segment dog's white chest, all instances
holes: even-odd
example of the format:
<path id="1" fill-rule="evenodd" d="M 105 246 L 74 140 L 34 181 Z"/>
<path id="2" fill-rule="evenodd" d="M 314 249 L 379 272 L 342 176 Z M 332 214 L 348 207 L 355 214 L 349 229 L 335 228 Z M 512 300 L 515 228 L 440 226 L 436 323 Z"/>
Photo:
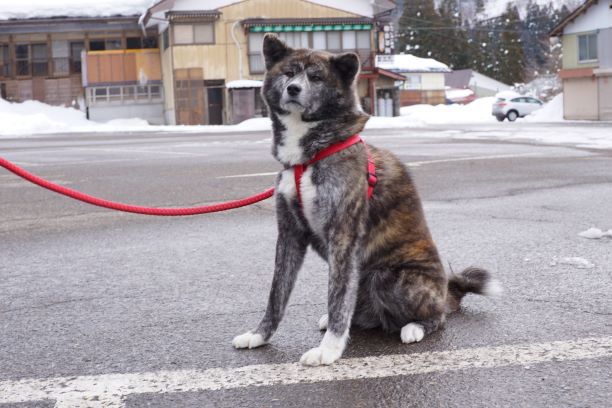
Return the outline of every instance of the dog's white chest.
<path id="1" fill-rule="evenodd" d="M 277 157 L 281 162 L 293 165 L 300 163 L 303 159 L 303 150 L 300 143 L 301 139 L 305 136 L 312 127 L 316 126 L 317 122 L 303 122 L 299 113 L 290 113 L 289 115 L 283 116 L 279 116 L 279 119 L 286 129 L 283 133 L 283 137 L 282 144 L 279 144 L 277 148 Z"/>
<path id="2" fill-rule="evenodd" d="M 312 167 L 308 167 L 304 172 L 300 180 L 301 210 L 312 231 L 322 237 L 323 229 L 323 224 L 318 213 L 317 198 L 317 189 L 312 180 Z M 277 188 L 278 193 L 282 194 L 289 204 L 296 198 L 297 194 L 295 175 L 292 168 L 283 171 Z"/>

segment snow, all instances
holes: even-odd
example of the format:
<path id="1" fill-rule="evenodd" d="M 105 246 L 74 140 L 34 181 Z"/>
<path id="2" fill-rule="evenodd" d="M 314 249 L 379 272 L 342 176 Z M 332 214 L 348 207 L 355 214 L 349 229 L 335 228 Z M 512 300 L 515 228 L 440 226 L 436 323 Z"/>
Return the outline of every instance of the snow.
<path id="1" fill-rule="evenodd" d="M 22 0 L 17 2 L 12 0 L 0 0 L 0 20 L 15 19 L 60 17 L 95 17 L 124 16 L 134 16 L 142 14 L 154 1 L 152 0 L 98 0 L 94 1 L 90 0 Z"/>
<path id="2" fill-rule="evenodd" d="M 398 54 L 394 55 L 377 55 L 376 60 L 376 67 L 392 71 L 399 72 L 451 72 L 450 68 L 445 64 L 431 58 L 423 58 L 408 54 Z"/>
<path id="3" fill-rule="evenodd" d="M 584 238 L 591 239 L 600 239 L 606 237 L 612 238 L 612 229 L 609 229 L 609 230 L 605 232 L 599 229 L 599 228 L 592 227 L 588 229 L 588 230 L 580 232 L 578 235 Z"/>
<path id="4" fill-rule="evenodd" d="M 503 91 L 510 90 L 510 86 L 503 83 L 480 73 L 472 70 L 472 76 L 469 83 L 470 86 L 482 88 L 494 91 Z"/>
<path id="5" fill-rule="evenodd" d="M 552 266 L 563 265 L 567 265 L 575 267 L 578 269 L 589 269 L 594 268 L 595 265 L 586 259 L 581 257 L 565 257 L 560 259 L 553 259 L 550 265 Z"/>
<path id="6" fill-rule="evenodd" d="M 491 114 L 491 107 L 496 97 L 478 98 L 467 105 L 417 105 L 401 108 L 401 117 L 371 117 L 366 126 L 367 130 L 382 129 L 407 129 L 406 137 L 411 137 L 409 129 L 428 128 L 437 128 L 434 132 L 420 132 L 420 137 L 453 139 L 525 141 L 540 144 L 568 145 L 589 148 L 612 149 L 612 137 L 611 126 L 599 121 L 596 127 L 589 122 L 574 121 L 570 127 L 567 121 L 548 122 L 553 118 L 560 118 L 562 103 L 554 100 L 541 109 L 542 114 L 534 115 L 528 122 L 521 120 L 524 124 L 507 122 L 499 123 Z M 84 113 L 72 108 L 50 106 L 36 101 L 29 101 L 22 103 L 11 103 L 0 99 L 0 137 L 14 137 L 55 133 L 86 132 L 195 132 L 215 133 L 226 132 L 271 131 L 271 123 L 269 118 L 253 118 L 235 125 L 174 126 L 153 126 L 141 119 L 124 119 L 101 123 L 86 120 Z M 533 122 L 546 124 L 546 126 L 528 126 Z"/>
<path id="7" fill-rule="evenodd" d="M 474 92 L 470 89 L 447 88 L 445 91 L 446 98 L 452 101 L 457 101 L 470 97 L 474 95 Z"/>
<path id="8" fill-rule="evenodd" d="M 263 86 L 263 82 L 258 80 L 235 80 L 227 83 L 225 87 L 233 89 L 240 88 L 259 88 Z"/>
<path id="9" fill-rule="evenodd" d="M 564 121 L 563 114 L 563 95 L 562 93 L 555 96 L 551 101 L 546 104 L 540 109 L 534 112 L 530 115 L 525 117 L 524 120 L 528 122 L 559 122 Z"/>
<path id="10" fill-rule="evenodd" d="M 511 99 L 522 96 L 518 92 L 511 90 L 507 90 L 497 93 L 495 96 L 496 98 Z"/>
<path id="11" fill-rule="evenodd" d="M 513 6 L 517 6 L 521 18 L 524 18 L 528 1 L 529 0 L 487 0 L 485 3 L 485 7 L 481 17 L 492 18 L 497 17 L 504 13 L 509 3 Z M 548 0 L 530 0 L 541 6 L 551 4 L 556 8 L 560 9 L 565 4 L 572 10 L 584 1 L 582 0 L 558 0 L 554 1 Z"/>

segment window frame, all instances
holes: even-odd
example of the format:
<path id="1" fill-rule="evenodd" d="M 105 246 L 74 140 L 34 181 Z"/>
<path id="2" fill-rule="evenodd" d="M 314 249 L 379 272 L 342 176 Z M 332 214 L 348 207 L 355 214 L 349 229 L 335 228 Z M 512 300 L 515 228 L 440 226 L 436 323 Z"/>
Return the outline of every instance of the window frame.
<path id="1" fill-rule="evenodd" d="M 10 43 L 4 43 L 0 45 L 0 78 L 13 78 L 13 73 L 12 66 L 13 60 L 11 57 L 11 48 L 12 48 Z"/>
<path id="2" fill-rule="evenodd" d="M 598 61 L 598 32 L 591 32 L 589 33 L 581 34 L 577 36 L 577 41 L 578 63 L 583 64 L 593 63 Z M 583 37 L 586 41 L 586 54 L 587 54 L 585 59 L 581 59 L 581 40 Z M 592 37 L 595 44 L 595 56 L 590 55 L 591 41 Z"/>
<path id="3" fill-rule="evenodd" d="M 216 45 L 216 31 L 214 22 L 199 22 L 197 23 L 173 23 L 171 27 L 173 31 L 172 40 L 172 45 L 175 46 L 198 45 Z M 196 26 L 202 26 L 205 25 L 210 25 L 212 29 L 212 38 L 211 42 L 200 42 L 196 41 Z M 185 42 L 177 43 L 176 38 L 175 27 L 179 26 L 191 26 L 191 32 L 192 42 Z"/>

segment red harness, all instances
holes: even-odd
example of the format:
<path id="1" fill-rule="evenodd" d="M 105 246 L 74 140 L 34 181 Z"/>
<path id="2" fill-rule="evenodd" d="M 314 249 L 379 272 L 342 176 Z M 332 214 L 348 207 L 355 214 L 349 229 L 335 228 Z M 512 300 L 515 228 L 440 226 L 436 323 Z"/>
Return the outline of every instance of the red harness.
<path id="1" fill-rule="evenodd" d="M 343 141 L 334 144 L 319 152 L 309 161 L 305 164 L 299 164 L 294 166 L 294 176 L 297 193 L 297 197 L 301 207 L 302 205 L 300 187 L 302 175 L 309 165 L 332 155 L 357 143 L 363 143 L 365 149 L 367 154 L 367 169 L 368 183 L 367 196 L 369 200 L 373 193 L 374 187 L 377 181 L 376 172 L 376 168 L 369 149 L 366 144 L 359 135 L 354 135 Z"/>

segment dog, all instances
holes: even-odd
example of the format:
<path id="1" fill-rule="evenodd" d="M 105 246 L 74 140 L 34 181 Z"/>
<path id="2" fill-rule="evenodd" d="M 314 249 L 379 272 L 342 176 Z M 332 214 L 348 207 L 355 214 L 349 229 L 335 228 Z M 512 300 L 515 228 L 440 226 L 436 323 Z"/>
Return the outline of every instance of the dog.
<path id="1" fill-rule="evenodd" d="M 320 152 L 361 132 L 370 117 L 361 109 L 356 90 L 356 83 L 360 68 L 359 57 L 353 53 L 333 54 L 323 51 L 290 48 L 274 34 L 267 34 L 262 42 L 266 70 L 262 92 L 273 126 L 272 154 L 284 167 L 277 177 L 275 194 L 278 230 L 274 274 L 266 311 L 257 328 L 232 339 L 234 348 L 255 348 L 267 343 L 280 323 L 308 247 L 312 247 L 329 265 L 328 313 L 319 319 L 319 328 L 326 331 L 319 346 L 308 351 L 299 359 L 302 364 L 312 366 L 332 364 L 340 358 L 346 346 L 350 327 L 379 328 L 389 332 L 399 332 L 403 343 L 419 342 L 427 335 L 442 327 L 447 314 L 458 309 L 462 298 L 468 293 L 490 294 L 499 288 L 487 270 L 471 267 L 458 274 L 446 274 L 428 228 L 416 188 L 406 167 L 390 152 L 360 142 L 307 166 L 300 179 L 295 178 L 296 166 L 307 164 Z M 368 186 L 368 155 L 374 163 L 377 179 L 370 199 L 366 193 Z"/>

